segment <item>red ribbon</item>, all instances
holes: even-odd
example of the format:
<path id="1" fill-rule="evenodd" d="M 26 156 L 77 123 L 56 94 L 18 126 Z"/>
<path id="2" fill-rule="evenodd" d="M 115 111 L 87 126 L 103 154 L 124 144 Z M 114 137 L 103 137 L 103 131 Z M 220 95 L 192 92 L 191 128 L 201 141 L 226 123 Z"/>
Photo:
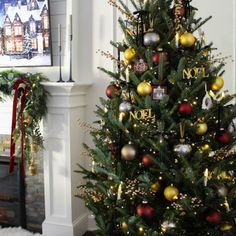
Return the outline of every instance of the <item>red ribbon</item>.
<path id="1" fill-rule="evenodd" d="M 13 88 L 15 91 L 13 99 L 13 109 L 12 118 L 11 137 L 10 153 L 9 164 L 9 173 L 12 173 L 14 170 L 15 150 L 15 146 L 14 133 L 16 126 L 16 117 L 18 100 L 19 94 L 21 95 L 20 100 L 20 111 L 19 118 L 20 116 L 21 144 L 21 172 L 23 177 L 25 175 L 24 166 L 24 118 L 23 113 L 25 105 L 29 84 L 29 80 L 23 79 L 19 79 L 14 83 Z M 23 92 L 18 91 L 22 88 Z"/>

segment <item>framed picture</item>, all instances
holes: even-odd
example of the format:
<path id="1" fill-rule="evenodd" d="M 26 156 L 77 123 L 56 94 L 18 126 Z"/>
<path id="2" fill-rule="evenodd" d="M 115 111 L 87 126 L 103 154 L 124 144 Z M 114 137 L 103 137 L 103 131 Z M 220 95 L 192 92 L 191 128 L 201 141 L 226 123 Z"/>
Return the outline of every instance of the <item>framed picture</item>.
<path id="1" fill-rule="evenodd" d="M 51 40 L 50 27 L 49 0 L 0 0 L 0 67 L 45 66 L 52 66 Z"/>
<path id="2" fill-rule="evenodd" d="M 154 86 L 153 88 L 152 95 L 152 99 L 155 100 L 159 100 L 163 99 L 166 94 L 167 96 L 167 87 L 159 85 L 158 86 Z"/>

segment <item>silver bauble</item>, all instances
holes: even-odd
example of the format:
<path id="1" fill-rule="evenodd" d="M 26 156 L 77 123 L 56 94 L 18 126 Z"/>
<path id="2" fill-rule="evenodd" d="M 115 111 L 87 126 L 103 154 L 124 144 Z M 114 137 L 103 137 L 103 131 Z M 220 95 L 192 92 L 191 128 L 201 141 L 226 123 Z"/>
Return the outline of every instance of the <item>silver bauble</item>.
<path id="1" fill-rule="evenodd" d="M 174 222 L 170 221 L 165 221 L 161 224 L 161 228 L 163 232 L 165 232 L 172 229 L 176 228 L 176 224 Z"/>
<path id="2" fill-rule="evenodd" d="M 122 112 L 127 112 L 131 110 L 132 109 L 132 105 L 128 102 L 124 101 L 126 102 L 122 102 L 119 107 L 119 111 Z"/>
<path id="3" fill-rule="evenodd" d="M 174 148 L 174 152 L 175 152 L 180 155 L 185 156 L 189 155 L 191 153 L 192 149 L 191 145 L 187 144 L 177 144 L 179 145 L 175 145 Z"/>
<path id="4" fill-rule="evenodd" d="M 226 197 L 228 193 L 228 188 L 227 190 L 226 186 L 223 185 L 221 186 L 217 189 L 218 195 L 220 197 Z"/>
<path id="5" fill-rule="evenodd" d="M 228 131 L 231 133 L 236 133 L 236 118 L 234 118 L 231 122 L 228 127 Z"/>
<path id="6" fill-rule="evenodd" d="M 127 161 L 131 161 L 135 159 L 137 154 L 137 151 L 134 145 L 130 144 L 126 144 L 128 145 L 123 146 L 121 150 L 121 158 Z"/>
<path id="7" fill-rule="evenodd" d="M 144 45 L 147 46 L 156 46 L 160 41 L 160 36 L 156 33 L 151 31 L 146 33 L 145 32 L 144 39 Z"/>

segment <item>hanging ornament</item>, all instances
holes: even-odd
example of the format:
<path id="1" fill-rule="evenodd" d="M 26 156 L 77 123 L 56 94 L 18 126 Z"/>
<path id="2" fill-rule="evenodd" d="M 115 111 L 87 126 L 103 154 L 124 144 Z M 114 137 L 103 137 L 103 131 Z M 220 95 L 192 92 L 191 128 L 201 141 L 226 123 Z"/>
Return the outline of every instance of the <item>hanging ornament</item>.
<path id="1" fill-rule="evenodd" d="M 111 152 L 113 155 L 117 155 L 119 152 L 120 148 L 118 144 L 116 143 L 110 143 L 109 145 L 108 143 L 108 148 Z"/>
<path id="2" fill-rule="evenodd" d="M 195 124 L 196 128 L 196 134 L 201 136 L 206 134 L 206 133 L 208 129 L 208 127 L 206 123 L 202 122 L 198 122 Z"/>
<path id="3" fill-rule="evenodd" d="M 204 187 L 207 187 L 209 176 L 209 171 L 207 167 L 204 172 Z"/>
<path id="4" fill-rule="evenodd" d="M 176 224 L 174 222 L 170 221 L 164 221 L 161 225 L 161 230 L 164 234 L 165 233 L 175 228 L 176 228 Z"/>
<path id="5" fill-rule="evenodd" d="M 121 230 L 126 232 L 127 230 L 128 232 L 128 223 L 124 221 L 124 223 L 123 221 L 120 225 Z"/>
<path id="6" fill-rule="evenodd" d="M 124 54 L 124 58 L 129 62 L 130 61 L 135 57 L 136 53 L 135 49 L 133 48 L 129 48 L 125 50 Z"/>
<path id="7" fill-rule="evenodd" d="M 38 144 L 34 143 L 33 143 L 31 144 L 30 145 L 30 152 L 33 153 L 37 153 L 39 151 L 39 147 Z"/>
<path id="8" fill-rule="evenodd" d="M 226 186 L 224 185 L 222 185 L 217 188 L 217 192 L 219 197 L 224 197 L 225 198 L 227 196 L 228 192 L 228 190 Z"/>
<path id="9" fill-rule="evenodd" d="M 201 144 L 200 149 L 202 151 L 211 151 L 211 148 L 209 144 L 207 143 L 202 145 Z"/>
<path id="10" fill-rule="evenodd" d="M 157 65 L 159 62 L 162 54 L 163 58 L 163 61 L 166 62 L 168 61 L 168 53 L 166 52 L 154 52 L 153 55 L 152 60 L 155 65 Z"/>
<path id="11" fill-rule="evenodd" d="M 128 117 L 126 113 L 124 112 L 120 112 L 119 115 L 119 121 L 121 122 Z"/>
<path id="12" fill-rule="evenodd" d="M 160 184 L 158 180 L 157 182 L 156 182 L 152 184 L 151 183 L 150 190 L 152 193 L 156 193 L 160 188 Z"/>
<path id="13" fill-rule="evenodd" d="M 207 214 L 206 219 L 207 222 L 214 225 L 219 225 L 222 221 L 222 217 L 220 211 L 216 210 L 215 210 L 211 211 L 211 212 Z"/>
<path id="14" fill-rule="evenodd" d="M 125 101 L 126 102 L 122 102 L 119 107 L 119 111 L 122 112 L 127 112 L 131 111 L 132 107 L 132 106 L 129 102 Z"/>
<path id="15" fill-rule="evenodd" d="M 144 154 L 142 157 L 142 162 L 145 167 L 148 167 L 152 165 L 153 164 L 152 160 L 153 156 L 150 154 Z"/>
<path id="16" fill-rule="evenodd" d="M 186 32 L 180 36 L 180 41 L 181 45 L 183 45 L 185 47 L 191 47 L 195 44 L 196 40 L 196 39 L 193 35 L 192 33 Z"/>
<path id="17" fill-rule="evenodd" d="M 180 104 L 178 108 L 178 111 L 180 115 L 184 116 L 191 115 L 192 111 L 193 108 L 191 104 L 187 102 L 183 102 L 185 103 Z"/>
<path id="18" fill-rule="evenodd" d="M 144 81 L 140 83 L 139 83 L 137 87 L 137 91 L 140 96 L 146 96 L 152 93 L 152 87 L 150 83 L 145 81 Z"/>
<path id="19" fill-rule="evenodd" d="M 232 133 L 236 133 L 236 118 L 234 118 L 231 122 L 228 127 L 228 132 L 232 134 Z"/>
<path id="20" fill-rule="evenodd" d="M 136 101 L 134 95 L 132 91 L 129 92 L 129 91 L 125 89 L 123 90 L 122 91 L 121 96 L 123 100 L 128 101 L 133 104 L 135 104 Z"/>
<path id="21" fill-rule="evenodd" d="M 221 231 L 226 232 L 224 231 L 229 231 L 233 228 L 232 224 L 229 223 L 229 222 L 225 222 L 221 224 L 220 229 Z"/>
<path id="22" fill-rule="evenodd" d="M 218 76 L 214 79 L 216 80 L 212 83 L 211 87 L 213 89 L 211 90 L 218 91 L 224 86 L 224 81 L 222 77 Z"/>
<path id="23" fill-rule="evenodd" d="M 183 5 L 181 4 L 176 4 L 174 10 L 174 12 L 175 16 L 181 17 L 180 18 L 185 16 L 185 9 Z"/>
<path id="24" fill-rule="evenodd" d="M 169 201 L 174 201 L 178 199 L 179 191 L 177 188 L 172 185 L 167 187 L 166 187 L 164 191 L 164 194 L 165 198 Z"/>
<path id="25" fill-rule="evenodd" d="M 122 159 L 127 161 L 131 161 L 135 159 L 137 155 L 137 150 L 133 144 L 126 144 L 126 145 L 122 147 L 121 152 L 121 157 Z"/>
<path id="26" fill-rule="evenodd" d="M 221 133 L 216 136 L 216 140 L 222 145 L 228 145 L 231 141 L 232 138 L 231 137 L 230 133 L 226 132 L 228 131 L 222 130 L 219 132 Z"/>
<path id="27" fill-rule="evenodd" d="M 183 156 L 187 156 L 188 155 L 192 152 L 192 148 L 191 145 L 187 144 L 185 144 L 184 134 L 185 132 L 185 126 L 181 121 L 180 126 L 180 144 L 175 145 L 173 150 L 179 155 Z"/>
<path id="28" fill-rule="evenodd" d="M 25 111 L 23 115 L 24 117 L 24 123 L 30 125 L 31 125 L 33 121 L 33 117 L 26 112 Z"/>
<path id="29" fill-rule="evenodd" d="M 213 103 L 211 98 L 208 92 L 207 88 L 207 84 L 205 82 L 205 91 L 206 93 L 203 99 L 202 104 L 202 109 L 207 110 L 208 110 L 212 107 Z"/>
<path id="30" fill-rule="evenodd" d="M 157 33 L 152 30 L 154 29 L 150 29 L 146 34 L 145 32 L 144 39 L 144 45 L 147 46 L 155 47 L 160 41 L 160 37 L 158 33 L 157 35 Z"/>
<path id="31" fill-rule="evenodd" d="M 149 64 L 145 63 L 143 59 L 139 59 L 139 61 L 138 62 L 134 64 L 134 69 L 137 73 L 142 74 L 148 69 L 148 65 Z"/>
<path id="32" fill-rule="evenodd" d="M 139 205 L 136 210 L 137 214 L 138 215 L 142 216 L 142 217 L 150 219 L 153 218 L 154 214 L 154 209 L 146 203 L 144 205 L 144 203 L 140 205 Z"/>
<path id="33" fill-rule="evenodd" d="M 116 85 L 109 85 L 106 90 L 106 96 L 111 99 L 112 98 L 116 96 L 119 96 L 119 87 Z"/>
<path id="34" fill-rule="evenodd" d="M 29 169 L 29 174 L 30 176 L 34 176 L 37 175 L 37 167 L 34 160 L 32 158 L 31 161 L 28 171 Z"/>

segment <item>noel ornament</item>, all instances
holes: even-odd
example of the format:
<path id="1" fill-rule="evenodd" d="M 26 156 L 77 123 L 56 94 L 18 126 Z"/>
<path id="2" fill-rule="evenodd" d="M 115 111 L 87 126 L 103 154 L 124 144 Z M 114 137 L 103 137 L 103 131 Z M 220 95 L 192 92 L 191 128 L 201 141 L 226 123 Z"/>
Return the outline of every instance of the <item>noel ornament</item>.
<path id="1" fill-rule="evenodd" d="M 147 62 L 146 64 L 143 59 L 138 59 L 140 60 L 136 63 L 135 63 L 134 67 L 135 71 L 139 73 L 140 74 L 144 73 L 148 68 Z"/>
<path id="2" fill-rule="evenodd" d="M 207 89 L 207 85 L 205 82 L 205 91 L 206 93 L 203 99 L 202 104 L 202 109 L 207 110 L 209 110 L 212 106 L 213 105 L 211 97 L 210 97 L 208 92 Z"/>
<path id="3" fill-rule="evenodd" d="M 154 32 L 152 31 L 154 30 L 152 30 L 148 31 L 146 34 L 145 32 L 144 39 L 144 45 L 147 46 L 155 46 L 160 42 L 160 38 L 159 34 L 158 34 Z"/>

